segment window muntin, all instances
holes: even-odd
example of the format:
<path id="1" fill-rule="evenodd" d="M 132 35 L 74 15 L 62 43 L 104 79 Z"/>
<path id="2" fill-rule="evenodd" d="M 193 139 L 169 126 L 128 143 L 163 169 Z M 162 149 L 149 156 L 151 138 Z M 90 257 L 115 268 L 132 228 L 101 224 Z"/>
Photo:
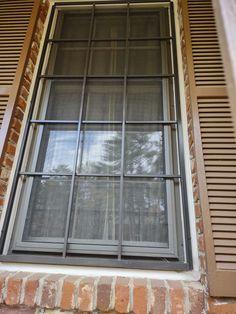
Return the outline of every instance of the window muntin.
<path id="1" fill-rule="evenodd" d="M 82 7 L 73 11 L 60 10 L 53 39 L 48 40 L 49 60 L 45 72 L 41 72 L 40 85 L 44 86 L 39 109 L 32 117 L 27 147 L 31 151 L 27 168 L 24 162 L 19 176 L 18 189 L 21 193 L 18 209 L 19 218 L 15 220 L 15 236 L 12 241 L 11 250 L 15 253 L 27 250 L 67 254 L 112 255 L 121 259 L 131 257 L 153 257 L 183 260 L 184 251 L 181 186 L 178 156 L 175 90 L 176 81 L 173 65 L 173 48 L 172 35 L 169 29 L 169 9 L 159 7 L 151 11 L 126 6 L 122 11 L 115 14 L 116 18 L 111 19 L 112 11 L 101 9 L 97 5 L 83 11 Z M 114 24 L 110 31 L 105 25 L 112 20 Z M 81 32 L 75 32 L 74 25 L 81 25 Z M 53 228 L 59 224 L 58 231 L 50 230 L 50 224 Z M 68 159 L 64 162 L 63 155 L 68 152 Z M 66 194 L 62 199 L 63 188 Z M 147 23 L 147 32 L 143 32 Z M 50 198 L 53 194 L 59 198 Z M 67 105 L 66 111 L 62 103 Z"/>

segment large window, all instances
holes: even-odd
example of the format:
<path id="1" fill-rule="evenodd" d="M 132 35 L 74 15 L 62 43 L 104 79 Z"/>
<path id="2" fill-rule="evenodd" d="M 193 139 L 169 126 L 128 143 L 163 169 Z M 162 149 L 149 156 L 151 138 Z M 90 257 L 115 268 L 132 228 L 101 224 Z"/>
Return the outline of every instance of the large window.
<path id="1" fill-rule="evenodd" d="M 25 256 L 36 261 L 38 257 L 61 262 L 99 264 L 126 266 L 161 268 L 171 267 L 184 268 L 189 263 L 186 225 L 187 215 L 184 184 L 184 173 L 178 97 L 178 85 L 172 5 L 169 1 L 160 3 L 150 5 L 136 4 L 76 4 L 69 6 L 59 3 L 53 10 L 39 71 L 16 178 L 13 189 L 11 229 L 8 233 L 8 247 L 4 249 L 13 256 Z"/>

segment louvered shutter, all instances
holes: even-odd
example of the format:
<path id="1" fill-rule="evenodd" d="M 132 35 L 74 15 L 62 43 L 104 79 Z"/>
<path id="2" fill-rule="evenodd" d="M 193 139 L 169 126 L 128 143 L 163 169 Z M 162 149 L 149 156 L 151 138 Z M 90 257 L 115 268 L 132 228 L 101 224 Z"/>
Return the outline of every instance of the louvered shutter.
<path id="1" fill-rule="evenodd" d="M 215 296 L 236 297 L 236 291 L 236 143 L 231 110 L 228 101 L 224 72 L 211 0 L 183 0 L 183 6 L 184 24 L 186 39 L 187 58 L 190 77 L 190 90 L 192 107 L 198 176 L 200 197 L 203 213 L 204 233 L 206 248 L 208 283 L 209 281 L 210 295 Z"/>
<path id="2" fill-rule="evenodd" d="M 40 0 L 0 0 L 0 130 L 0 155 L 1 155 L 10 122 L 11 116 L 13 112 L 18 90 L 23 72 L 34 26 L 36 19 L 39 6 Z"/>

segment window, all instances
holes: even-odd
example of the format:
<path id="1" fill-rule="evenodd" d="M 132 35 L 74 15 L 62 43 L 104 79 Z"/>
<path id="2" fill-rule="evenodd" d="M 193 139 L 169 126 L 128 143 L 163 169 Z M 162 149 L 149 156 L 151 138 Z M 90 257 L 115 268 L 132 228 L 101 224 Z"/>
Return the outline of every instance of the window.
<path id="1" fill-rule="evenodd" d="M 13 190 L 12 207 L 17 209 L 14 221 L 13 232 L 8 231 L 9 245 L 5 250 L 13 256 L 23 256 L 47 261 L 77 263 L 140 267 L 185 269 L 190 262 L 188 257 L 189 247 L 186 239 L 188 232 L 183 160 L 178 93 L 178 79 L 176 63 L 172 4 L 168 2 L 145 5 L 135 3 L 127 4 L 75 4 L 70 6 L 60 3 L 54 7 L 38 75 L 23 147 Z"/>

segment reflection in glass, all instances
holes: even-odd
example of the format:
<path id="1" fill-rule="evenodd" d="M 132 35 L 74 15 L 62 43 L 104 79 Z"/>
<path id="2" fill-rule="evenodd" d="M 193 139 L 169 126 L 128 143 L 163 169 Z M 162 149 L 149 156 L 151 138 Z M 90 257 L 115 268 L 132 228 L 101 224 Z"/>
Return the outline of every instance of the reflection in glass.
<path id="1" fill-rule="evenodd" d="M 140 179 L 136 180 L 125 181 L 124 190 L 124 223 L 123 239 L 124 241 L 145 242 L 156 242 L 168 244 L 168 227 L 165 194 L 165 183 L 160 181 L 147 181 Z"/>
<path id="2" fill-rule="evenodd" d="M 164 170 L 164 162 L 163 156 L 164 152 L 163 147 L 163 128 L 153 125 L 130 125 L 126 127 L 125 144 L 125 173 L 129 175 L 148 175 L 163 174 Z"/>
<path id="3" fill-rule="evenodd" d="M 82 131 L 81 137 L 80 148 L 79 167 L 78 171 L 81 173 L 104 174 L 120 174 L 121 154 L 121 131 L 120 127 L 112 125 L 87 125 Z"/>
<path id="4" fill-rule="evenodd" d="M 117 121 L 122 120 L 123 93 L 123 81 L 115 81 L 101 80 L 99 81 L 92 81 L 88 82 L 87 87 L 85 93 L 85 102 L 86 106 L 85 110 L 86 110 L 84 120 L 101 121 Z"/>
<path id="5" fill-rule="evenodd" d="M 128 81 L 127 94 L 127 112 L 126 116 L 128 121 L 154 121 L 163 120 L 162 85 L 162 80 L 144 80 L 146 81 L 140 80 L 134 80 Z"/>
<path id="6" fill-rule="evenodd" d="M 87 43 L 54 43 L 52 47 L 51 53 L 50 55 L 49 66 L 47 70 L 47 74 L 64 75 L 83 75 L 84 71 L 86 55 Z"/>
<path id="7" fill-rule="evenodd" d="M 49 177 L 51 178 L 36 177 L 35 179 L 28 178 L 26 189 L 31 189 L 31 194 L 28 206 L 28 210 L 24 228 L 23 241 L 32 240 L 37 240 L 37 238 L 45 238 L 57 237 L 64 238 L 65 226 L 68 205 L 70 186 L 70 179 L 62 177 Z"/>
<path id="8" fill-rule="evenodd" d="M 94 27 L 93 34 L 93 38 L 100 39 L 110 39 L 125 38 L 126 32 L 126 14 L 117 14 L 119 13 L 113 14 L 108 14 L 110 15 L 100 13 L 100 14 L 95 15 Z"/>
<path id="9" fill-rule="evenodd" d="M 31 149 L 31 156 L 30 161 L 28 166 L 29 170 L 34 170 L 36 161 L 34 160 L 36 155 L 37 157 L 38 155 L 36 167 L 36 171 L 40 172 L 49 173 L 47 172 L 56 173 L 71 173 L 72 171 L 74 158 L 75 154 L 76 138 L 77 134 L 76 127 L 72 126 L 46 125 L 45 127 L 41 126 L 37 128 L 35 138 L 33 145 Z"/>
<path id="10" fill-rule="evenodd" d="M 47 100 L 47 105 L 46 120 L 78 120 L 79 116 L 81 101 L 81 97 L 82 81 L 77 81 L 71 80 L 73 81 L 47 81 L 45 85 L 45 95 L 49 89 L 49 95 L 48 100 L 44 99 L 43 100 L 45 103 Z M 43 111 L 40 118 L 44 117 Z"/>
<path id="11" fill-rule="evenodd" d="M 77 182 L 74 199 L 70 232 L 70 237 L 77 239 L 114 240 L 118 238 L 118 223 L 119 201 L 119 181 L 115 181 L 114 179 L 104 178 L 94 178 L 86 179 L 80 178 Z"/>
<path id="12" fill-rule="evenodd" d="M 89 13 L 83 12 L 80 8 L 80 10 L 72 12 L 66 13 L 59 12 L 58 25 L 57 30 L 61 30 L 60 35 L 56 33 L 54 37 L 59 37 L 63 39 L 88 39 L 91 20 L 91 16 Z M 60 23 L 62 23 L 62 25 L 60 28 Z"/>

